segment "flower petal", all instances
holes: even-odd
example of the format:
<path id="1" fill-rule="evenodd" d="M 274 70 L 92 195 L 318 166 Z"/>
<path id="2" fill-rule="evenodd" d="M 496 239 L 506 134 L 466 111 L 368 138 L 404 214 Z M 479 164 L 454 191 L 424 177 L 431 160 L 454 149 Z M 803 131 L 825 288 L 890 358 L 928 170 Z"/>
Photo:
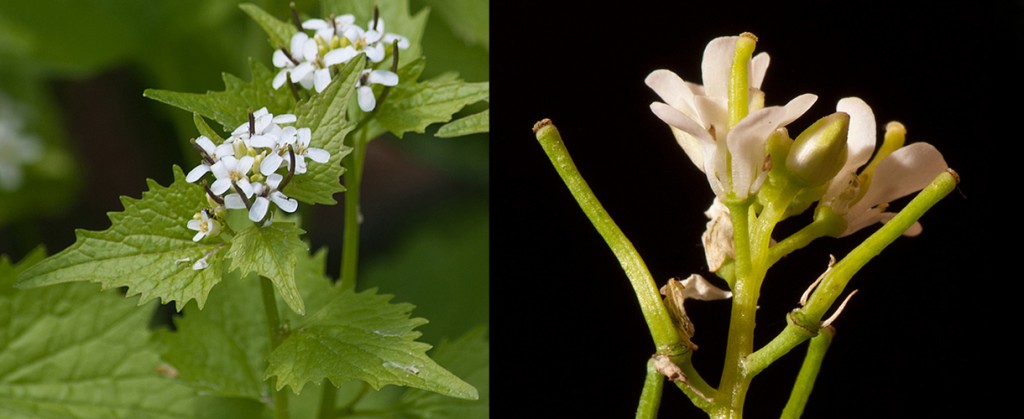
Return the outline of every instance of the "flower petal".
<path id="1" fill-rule="evenodd" d="M 279 88 L 284 85 L 287 80 L 290 70 L 284 69 L 277 73 L 272 81 L 272 86 L 275 90 Z"/>
<path id="2" fill-rule="evenodd" d="M 282 50 L 278 49 L 273 53 L 272 58 L 272 62 L 275 67 L 280 68 L 285 68 L 289 67 L 293 64 L 291 60 Z"/>
<path id="3" fill-rule="evenodd" d="M 304 81 L 306 77 L 310 75 L 315 69 L 312 63 L 304 62 L 292 69 L 290 74 L 292 81 L 300 83 Z"/>
<path id="4" fill-rule="evenodd" d="M 252 137 L 249 141 L 249 146 L 256 148 L 274 148 L 278 145 L 275 137 L 271 135 L 263 135 L 257 135 Z"/>
<path id="5" fill-rule="evenodd" d="M 258 222 L 264 218 L 268 210 L 269 206 L 269 200 L 264 197 L 257 197 L 253 202 L 252 206 L 249 211 L 249 219 L 254 222 Z"/>
<path id="6" fill-rule="evenodd" d="M 346 47 L 332 50 L 325 54 L 324 59 L 324 64 L 327 66 L 331 66 L 347 62 L 357 55 L 358 53 L 351 45 Z"/>
<path id="7" fill-rule="evenodd" d="M 242 209 L 246 208 L 245 204 L 240 195 L 236 193 L 232 193 L 224 196 L 224 204 L 225 208 L 230 209 Z"/>
<path id="8" fill-rule="evenodd" d="M 325 68 L 326 69 L 319 69 L 314 72 L 314 85 L 316 92 L 320 93 L 324 91 L 331 82 L 330 70 Z"/>
<path id="9" fill-rule="evenodd" d="M 196 144 L 199 145 L 206 154 L 211 156 L 215 153 L 216 147 L 213 143 L 207 136 L 201 136 L 196 139 Z"/>
<path id="10" fill-rule="evenodd" d="M 306 155 L 308 157 L 312 160 L 318 163 L 325 163 L 329 160 L 330 156 L 329 152 L 325 150 L 317 148 L 308 148 Z"/>
<path id="11" fill-rule="evenodd" d="M 762 86 L 763 80 L 770 62 L 770 58 L 767 53 L 762 52 L 753 57 L 751 63 L 749 75 L 750 75 L 750 87 L 758 89 Z"/>
<path id="12" fill-rule="evenodd" d="M 281 114 L 273 117 L 272 122 L 276 124 L 281 124 L 294 123 L 297 119 L 296 115 L 292 114 Z"/>
<path id="13" fill-rule="evenodd" d="M 292 37 L 290 41 L 290 50 L 293 57 L 298 58 L 301 54 L 305 45 L 309 39 L 309 36 L 305 33 L 301 31 L 297 31 Z"/>
<path id="14" fill-rule="evenodd" d="M 239 160 L 235 169 L 239 174 L 245 175 L 249 173 L 252 168 L 254 164 L 254 157 L 246 155 Z"/>
<path id="15" fill-rule="evenodd" d="M 732 62 L 734 58 L 737 36 L 714 38 L 705 48 L 701 67 L 703 83 L 706 95 L 723 103 L 728 97 L 728 88 Z"/>
<path id="16" fill-rule="evenodd" d="M 675 129 L 674 133 L 678 143 L 697 168 L 706 173 L 706 156 L 709 150 L 714 150 L 715 141 L 703 127 L 692 119 L 672 107 L 660 102 L 654 102 L 650 106 L 655 115 Z"/>
<path id="17" fill-rule="evenodd" d="M 646 85 L 652 89 L 664 102 L 676 109 L 692 117 L 697 116 L 693 105 L 694 101 L 694 93 L 686 82 L 674 72 L 667 70 L 656 70 L 649 74 L 645 80 Z"/>
<path id="18" fill-rule="evenodd" d="M 386 86 L 393 86 L 397 85 L 399 81 L 399 77 L 396 73 L 386 70 L 374 70 L 368 74 L 367 80 L 369 83 L 378 84 Z"/>
<path id="19" fill-rule="evenodd" d="M 229 178 L 225 177 L 223 178 L 219 178 L 213 182 L 210 186 L 210 190 L 216 195 L 221 195 L 225 193 L 231 186 L 231 182 Z"/>
<path id="20" fill-rule="evenodd" d="M 210 166 L 204 163 L 197 166 L 190 171 L 186 176 L 186 182 L 193 183 L 200 179 L 203 175 L 210 171 Z"/>
<path id="21" fill-rule="evenodd" d="M 779 127 L 788 111 L 783 107 L 768 107 L 750 114 L 733 127 L 727 135 L 727 144 L 731 159 L 731 175 L 733 191 L 738 199 L 743 199 L 753 192 L 751 188 L 755 179 L 761 174 L 767 152 L 765 146 L 768 136 Z"/>
<path id="22" fill-rule="evenodd" d="M 817 96 L 813 94 L 803 94 L 789 101 L 784 107 L 787 112 L 778 126 L 781 127 L 785 126 L 794 121 L 804 114 L 817 100 Z"/>
<path id="23" fill-rule="evenodd" d="M 238 180 L 235 184 L 245 195 L 247 198 L 252 196 L 254 194 L 253 185 L 246 179 L 245 178 Z"/>
<path id="24" fill-rule="evenodd" d="M 188 228 L 195 231 L 201 231 L 201 220 L 192 219 L 187 222 L 187 228 Z"/>
<path id="25" fill-rule="evenodd" d="M 855 97 L 848 97 L 840 100 L 837 105 L 837 111 L 847 113 L 850 117 L 848 136 L 848 157 L 842 171 L 855 171 L 862 166 L 867 163 L 874 151 L 876 143 L 876 119 L 871 109 L 862 99 Z"/>
<path id="26" fill-rule="evenodd" d="M 279 191 L 275 191 L 270 194 L 270 199 L 282 210 L 289 213 L 292 213 L 296 211 L 298 204 L 296 200 L 288 197 Z"/>
<path id="27" fill-rule="evenodd" d="M 358 103 L 360 107 L 364 112 L 368 112 L 372 111 L 375 107 L 376 101 L 372 89 L 368 86 L 362 86 L 357 89 Z"/>
<path id="28" fill-rule="evenodd" d="M 918 142 L 898 149 L 882 160 L 875 170 L 868 190 L 860 201 L 851 208 L 850 213 L 856 214 L 858 210 L 874 207 L 879 204 L 886 203 L 922 189 L 933 181 L 936 176 L 945 171 L 948 167 L 941 154 L 934 146 L 923 142 Z"/>
<path id="29" fill-rule="evenodd" d="M 381 62 L 385 57 L 385 51 L 382 45 L 378 44 L 377 45 L 371 46 L 366 47 L 363 51 L 370 60 L 375 63 Z"/>
<path id="30" fill-rule="evenodd" d="M 278 170 L 284 160 L 282 156 L 276 152 L 270 154 L 263 159 L 260 166 L 260 171 L 264 176 L 268 176 L 272 174 Z"/>
<path id="31" fill-rule="evenodd" d="M 283 180 L 283 176 L 279 174 L 275 173 L 267 176 L 266 183 L 268 187 L 272 190 L 277 190 L 280 184 Z"/>
<path id="32" fill-rule="evenodd" d="M 315 30 L 314 31 L 326 28 L 330 28 L 331 26 L 327 21 L 320 19 L 309 19 L 302 23 L 302 28 L 309 30 Z"/>

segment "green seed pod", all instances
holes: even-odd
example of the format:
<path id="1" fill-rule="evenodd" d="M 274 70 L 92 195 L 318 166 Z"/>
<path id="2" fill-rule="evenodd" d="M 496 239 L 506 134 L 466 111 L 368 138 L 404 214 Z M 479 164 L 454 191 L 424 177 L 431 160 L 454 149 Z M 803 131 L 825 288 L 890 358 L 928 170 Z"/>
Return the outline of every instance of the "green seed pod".
<path id="1" fill-rule="evenodd" d="M 847 138 L 850 116 L 842 112 L 838 112 L 818 120 L 799 135 L 793 143 L 786 160 L 786 168 L 797 179 L 809 186 L 818 186 L 826 183 L 834 177 L 843 167 L 847 158 Z"/>

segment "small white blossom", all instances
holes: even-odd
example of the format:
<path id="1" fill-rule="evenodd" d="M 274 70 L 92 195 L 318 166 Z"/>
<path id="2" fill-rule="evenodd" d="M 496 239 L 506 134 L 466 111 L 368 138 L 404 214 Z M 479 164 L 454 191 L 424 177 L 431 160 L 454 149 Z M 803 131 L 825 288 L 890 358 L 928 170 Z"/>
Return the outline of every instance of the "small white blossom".
<path id="1" fill-rule="evenodd" d="M 211 140 L 205 136 L 201 136 L 194 141 L 202 150 L 206 158 L 198 165 L 189 172 L 186 177 L 186 181 L 190 183 L 194 183 L 204 175 L 210 171 L 213 164 L 208 162 L 208 158 L 215 163 L 225 156 L 233 155 L 234 151 L 230 144 L 222 144 L 216 147 Z"/>
<path id="2" fill-rule="evenodd" d="M 873 170 L 860 170 L 871 159 L 876 143 L 876 121 L 871 109 L 862 99 L 852 97 L 839 100 L 836 110 L 850 114 L 847 160 L 840 172 L 833 178 L 819 204 L 828 207 L 847 222 L 846 230 L 839 236 L 846 236 L 873 224 L 890 220 L 896 213 L 886 212 L 889 202 L 922 189 L 948 167 L 941 154 L 933 145 L 921 142 L 903 146 L 882 157 Z M 886 130 L 896 130 L 902 139 L 906 129 L 900 123 L 890 123 Z M 905 234 L 912 236 L 920 233 L 922 227 L 916 222 Z"/>
<path id="3" fill-rule="evenodd" d="M 214 218 L 210 217 L 207 210 L 202 210 L 195 216 L 199 217 L 191 220 L 187 223 L 187 227 L 192 230 L 197 231 L 196 235 L 193 237 L 193 241 L 197 242 L 201 240 L 205 237 L 215 237 L 220 233 L 221 229 L 220 222 Z"/>
<path id="4" fill-rule="evenodd" d="M 253 189 L 248 176 L 254 162 L 253 156 L 244 156 L 240 159 L 237 159 L 233 156 L 226 156 L 210 167 L 216 178 L 210 188 L 213 193 L 219 195 L 223 194 L 235 184 L 248 197 L 253 196 Z"/>
<path id="5" fill-rule="evenodd" d="M 769 58 L 765 52 L 753 57 L 749 63 L 750 93 L 749 114 L 732 128 L 728 123 L 728 85 L 738 36 L 716 38 L 706 46 L 702 64 L 703 85 L 686 82 L 673 72 L 666 70 L 656 70 L 647 77 L 646 83 L 664 102 L 651 103 L 651 110 L 671 127 L 678 143 L 697 168 L 705 173 L 716 196 L 724 198 L 731 192 L 740 200 L 756 192 L 768 174 L 762 169 L 766 154 L 765 143 L 771 133 L 795 120 L 810 108 L 817 99 L 814 94 L 804 94 L 792 100 L 784 106 L 763 107 L 763 93 L 759 90 L 768 66 Z"/>
<path id="6" fill-rule="evenodd" d="M 376 107 L 376 100 L 371 85 L 378 84 L 385 86 L 394 86 L 398 84 L 399 78 L 397 74 L 387 70 L 370 70 L 368 69 L 363 71 L 357 83 L 357 93 L 359 106 L 365 112 L 370 112 Z"/>
<path id="7" fill-rule="evenodd" d="M 23 177 L 23 166 L 37 161 L 42 155 L 42 148 L 37 138 L 25 134 L 22 130 L 24 118 L 4 96 L 0 95 L 0 189 L 9 191 L 16 189 L 21 185 Z"/>

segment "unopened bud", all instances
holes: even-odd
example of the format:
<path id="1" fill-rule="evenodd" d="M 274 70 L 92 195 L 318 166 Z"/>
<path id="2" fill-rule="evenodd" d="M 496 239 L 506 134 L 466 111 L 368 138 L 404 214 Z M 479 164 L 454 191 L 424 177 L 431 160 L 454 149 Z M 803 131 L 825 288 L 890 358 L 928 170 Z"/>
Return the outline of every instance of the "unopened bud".
<path id="1" fill-rule="evenodd" d="M 847 158 L 847 140 L 850 116 L 842 112 L 838 112 L 820 119 L 805 130 L 797 137 L 789 151 L 786 161 L 787 170 L 801 181 L 810 186 L 822 185 L 832 179 L 843 167 Z"/>

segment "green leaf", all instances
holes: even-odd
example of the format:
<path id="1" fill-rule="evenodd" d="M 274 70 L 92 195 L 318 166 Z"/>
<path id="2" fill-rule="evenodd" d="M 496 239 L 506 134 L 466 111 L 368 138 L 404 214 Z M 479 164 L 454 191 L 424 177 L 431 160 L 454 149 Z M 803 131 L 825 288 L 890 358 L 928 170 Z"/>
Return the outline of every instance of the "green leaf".
<path id="1" fill-rule="evenodd" d="M 289 113 L 296 102 L 291 92 L 287 89 L 274 90 L 272 86 L 273 75 L 269 69 L 254 60 L 250 60 L 250 65 L 252 78 L 250 82 L 246 82 L 235 76 L 226 73 L 222 74 L 226 90 L 220 92 L 194 93 L 186 93 L 155 89 L 146 89 L 143 96 L 204 116 L 220 123 L 226 131 L 230 132 L 248 120 L 248 113 L 265 107 L 273 114 Z"/>
<path id="2" fill-rule="evenodd" d="M 89 281 L 102 284 L 104 288 L 128 287 L 127 296 L 141 294 L 139 305 L 159 297 L 163 303 L 174 300 L 179 311 L 193 298 L 202 307 L 210 290 L 221 280 L 224 244 L 217 239 L 207 239 L 201 242 L 192 242 L 193 233 L 185 224 L 208 203 L 202 187 L 186 182 L 180 168 L 175 165 L 173 169 L 175 181 L 168 187 L 162 187 L 152 180 L 148 180 L 149 192 L 144 192 L 141 199 L 121 198 L 125 211 L 109 214 L 112 224 L 106 231 L 76 231 L 76 242 L 71 246 L 24 271 L 19 277 L 16 286 L 22 288 L 35 287 L 75 281 Z M 194 262 L 205 256 L 209 265 L 206 269 L 197 270 L 192 268 Z"/>
<path id="3" fill-rule="evenodd" d="M 481 112 L 461 118 L 444 125 L 437 131 L 436 136 L 443 138 L 462 136 L 472 134 L 489 132 L 489 109 Z"/>
<path id="4" fill-rule="evenodd" d="M 445 21 L 454 33 L 468 45 L 482 45 L 485 49 L 489 49 L 489 2 L 476 0 L 425 0 L 430 5 L 431 9 Z"/>
<path id="5" fill-rule="evenodd" d="M 45 288 L 0 293 L 0 417 L 13 419 L 26 418 L 99 418 L 103 417 L 176 418 L 193 416 L 196 396 L 192 390 L 167 376 L 174 374 L 162 366 L 155 344 L 147 328 L 154 306 L 140 309 L 114 291 L 98 292 L 94 286 L 83 284 L 64 284 Z M 23 267 L 0 269 L 0 284 L 9 285 L 13 280 L 11 273 Z M 33 253 L 21 265 L 37 260 L 37 253 Z"/>
<path id="6" fill-rule="evenodd" d="M 368 24 L 373 17 L 374 6 L 378 6 L 381 19 L 385 22 L 385 32 L 402 35 L 410 41 L 410 47 L 399 52 L 400 66 L 418 59 L 422 54 L 421 42 L 428 19 L 429 9 L 425 7 L 414 15 L 410 14 L 408 0 L 396 0 L 380 2 L 373 0 L 325 0 L 321 2 L 324 18 L 331 15 L 338 16 L 345 14 L 353 14 L 356 18 L 356 24 L 364 28 L 368 28 Z"/>
<path id="7" fill-rule="evenodd" d="M 400 137 L 407 132 L 423 133 L 429 124 L 450 121 L 453 115 L 467 105 L 489 99 L 489 82 L 467 83 L 450 73 L 425 81 L 415 81 L 425 66 L 425 61 L 421 59 L 406 66 L 399 70 L 400 84 L 392 88 L 387 98 L 381 105 L 376 117 L 379 122 L 396 136 Z"/>
<path id="8" fill-rule="evenodd" d="M 256 5 L 247 3 L 238 6 L 255 21 L 259 24 L 262 29 L 268 34 L 270 43 L 275 49 L 282 48 L 289 48 L 291 37 L 296 33 L 297 29 L 293 24 L 279 20 Z"/>
<path id="9" fill-rule="evenodd" d="M 413 329 L 425 323 L 425 319 L 409 317 L 412 304 L 389 304 L 390 295 L 378 295 L 374 289 L 359 293 L 331 288 L 336 294 L 326 306 L 293 327 L 293 331 L 270 356 L 266 377 L 277 376 L 277 390 L 289 385 L 297 394 L 307 382 L 319 382 L 327 377 L 337 387 L 344 381 L 353 378 L 365 381 L 376 389 L 388 384 L 410 386 L 464 399 L 478 399 L 477 390 L 440 366 L 425 355 L 430 345 L 414 341 L 421 335 Z"/>
<path id="10" fill-rule="evenodd" d="M 193 121 L 196 127 L 199 134 L 207 137 L 216 144 L 221 144 L 224 140 L 219 134 L 208 125 L 203 117 L 197 113 L 193 113 Z"/>
<path id="11" fill-rule="evenodd" d="M 246 398 L 259 401 L 269 394 L 269 387 L 262 377 L 269 345 L 263 312 L 260 306 L 261 294 L 258 278 L 241 278 L 238 274 L 227 275 L 221 284 L 212 291 L 210 303 L 202 310 L 191 304 L 186 307 L 183 316 L 175 318 L 175 331 L 163 333 L 164 359 L 178 371 L 178 377 L 200 391 L 225 397 Z"/>
<path id="12" fill-rule="evenodd" d="M 316 204 L 335 204 L 334 194 L 345 190 L 340 183 L 340 176 L 345 172 L 340 161 L 351 152 L 351 148 L 344 144 L 345 137 L 355 126 L 347 120 L 347 111 L 356 81 L 363 68 L 365 60 L 358 56 L 345 65 L 325 90 L 296 105 L 294 111 L 297 127 L 309 127 L 312 131 L 310 146 L 325 149 L 330 153 L 330 159 L 325 164 L 310 163 L 305 174 L 293 178 L 284 191 L 288 196 L 304 202 Z"/>
<path id="13" fill-rule="evenodd" d="M 432 358 L 479 389 L 480 396 L 479 400 L 466 400 L 456 399 L 417 389 L 411 389 L 404 393 L 399 400 L 398 404 L 405 417 L 427 418 L 474 419 L 489 417 L 489 346 L 486 327 L 477 327 L 455 341 L 443 341 L 432 353 Z"/>
<path id="14" fill-rule="evenodd" d="M 305 306 L 295 280 L 295 274 L 298 252 L 306 253 L 307 247 L 298 237 L 305 232 L 293 223 L 279 221 L 265 227 L 253 224 L 233 237 L 227 256 L 231 259 L 231 270 L 240 270 L 242 276 L 254 273 L 270 279 L 278 293 L 292 310 L 300 314 L 305 314 Z"/>

